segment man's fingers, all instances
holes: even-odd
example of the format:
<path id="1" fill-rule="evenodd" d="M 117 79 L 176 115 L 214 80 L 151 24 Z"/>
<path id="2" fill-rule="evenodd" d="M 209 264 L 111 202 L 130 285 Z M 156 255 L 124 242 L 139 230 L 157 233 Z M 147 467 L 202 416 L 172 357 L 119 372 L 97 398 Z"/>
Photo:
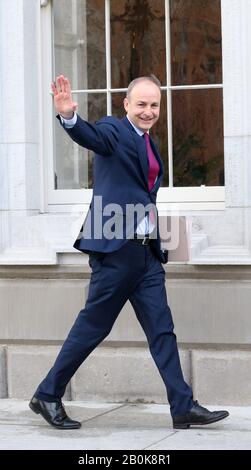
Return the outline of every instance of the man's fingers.
<path id="1" fill-rule="evenodd" d="M 61 89 L 63 93 L 66 93 L 66 89 L 65 80 L 64 76 L 62 76 L 61 81 Z"/>
<path id="2" fill-rule="evenodd" d="M 70 94 L 71 94 L 71 89 L 70 82 L 67 77 L 66 79 L 65 77 L 64 81 L 65 91 Z"/>
<path id="3" fill-rule="evenodd" d="M 58 95 L 58 92 L 55 82 L 52 82 L 51 84 L 51 88 L 54 95 L 54 96 Z"/>
<path id="4" fill-rule="evenodd" d="M 63 76 L 59 76 L 56 81 L 57 83 L 57 87 L 59 92 L 63 92 Z"/>
<path id="5" fill-rule="evenodd" d="M 62 92 L 65 93 L 71 94 L 71 87 L 70 82 L 67 78 L 62 75 L 56 77 L 56 82 L 55 80 L 54 85 L 58 93 Z"/>

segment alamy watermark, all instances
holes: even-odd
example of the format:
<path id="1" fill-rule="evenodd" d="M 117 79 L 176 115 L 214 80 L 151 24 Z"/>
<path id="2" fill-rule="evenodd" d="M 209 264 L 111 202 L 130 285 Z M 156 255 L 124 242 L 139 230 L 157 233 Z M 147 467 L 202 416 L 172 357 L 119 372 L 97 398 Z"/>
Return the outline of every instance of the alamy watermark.
<path id="1" fill-rule="evenodd" d="M 156 205 L 152 203 L 145 205 L 139 203 L 135 204 L 127 203 L 122 206 L 116 203 L 103 204 L 103 200 L 102 196 L 94 196 L 91 202 L 91 205 L 84 222 L 82 230 L 79 233 L 78 238 L 101 240 L 102 239 L 110 240 L 117 239 L 133 239 L 135 232 L 141 236 L 149 233 L 151 239 L 156 239 L 158 234 L 157 226 L 158 227 L 161 240 L 165 245 L 168 250 L 174 250 L 179 246 L 180 234 L 179 216 L 175 209 L 175 215 L 166 217 L 161 217 L 161 223 L 157 223 L 158 219 L 158 215 Z M 73 222 L 71 229 L 72 233 L 75 234 L 76 228 L 76 222 Z M 74 207 L 73 212 L 79 214 L 79 207 Z"/>

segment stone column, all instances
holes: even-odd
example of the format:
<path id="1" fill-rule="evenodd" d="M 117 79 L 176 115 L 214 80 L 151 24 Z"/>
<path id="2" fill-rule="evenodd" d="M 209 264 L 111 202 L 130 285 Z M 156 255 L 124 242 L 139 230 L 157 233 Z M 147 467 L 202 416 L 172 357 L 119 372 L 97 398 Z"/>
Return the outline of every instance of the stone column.
<path id="1" fill-rule="evenodd" d="M 17 227 L 25 224 L 26 217 L 39 211 L 40 186 L 39 163 L 39 95 L 38 66 L 39 62 L 38 45 L 38 8 L 40 8 L 40 2 L 36 0 L 0 0 L 0 32 L 1 36 L 0 45 L 0 97 L 1 105 L 0 128 L 0 173 L 1 177 L 0 198 L 1 221 L 0 240 L 0 247 L 3 249 L 16 243 L 18 236 Z"/>

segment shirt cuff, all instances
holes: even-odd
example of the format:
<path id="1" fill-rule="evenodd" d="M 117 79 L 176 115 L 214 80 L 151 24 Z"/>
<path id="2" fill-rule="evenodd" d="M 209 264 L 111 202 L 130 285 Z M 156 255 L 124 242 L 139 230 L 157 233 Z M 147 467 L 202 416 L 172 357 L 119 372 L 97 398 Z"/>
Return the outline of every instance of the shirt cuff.
<path id="1" fill-rule="evenodd" d="M 62 124 L 64 124 L 64 127 L 68 129 L 73 128 L 77 121 L 77 116 L 75 112 L 74 115 L 71 119 L 67 119 L 63 118 L 60 114 L 60 119 Z"/>

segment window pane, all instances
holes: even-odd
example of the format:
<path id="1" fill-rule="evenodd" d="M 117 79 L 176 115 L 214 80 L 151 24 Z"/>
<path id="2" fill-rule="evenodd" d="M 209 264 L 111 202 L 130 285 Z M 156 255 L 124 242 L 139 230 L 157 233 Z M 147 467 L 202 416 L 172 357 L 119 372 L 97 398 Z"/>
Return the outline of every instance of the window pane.
<path id="1" fill-rule="evenodd" d="M 88 84 L 88 89 L 106 88 L 106 68 L 105 45 L 105 4 L 104 0 L 86 0 L 87 20 L 87 50 Z"/>
<path id="2" fill-rule="evenodd" d="M 220 0 L 171 0 L 170 4 L 171 12 L 171 59 L 172 85 L 195 84 L 213 84 L 222 82 L 222 61 L 221 38 L 221 9 Z"/>
<path id="3" fill-rule="evenodd" d="M 168 148 L 167 125 L 167 107 L 166 105 L 167 101 L 166 96 L 166 92 L 162 90 L 161 107 L 160 118 L 150 132 L 159 151 L 163 161 L 164 165 L 164 177 L 162 182 L 162 186 L 168 186 Z M 123 101 L 126 93 L 112 93 L 112 114 L 120 119 L 126 115 L 123 105 Z"/>
<path id="4" fill-rule="evenodd" d="M 224 160 L 223 137 L 223 120 L 222 89 L 215 89 L 199 90 L 185 90 L 173 91 L 173 97 L 172 101 L 173 109 L 173 152 L 174 186 L 198 186 L 202 185 L 215 186 L 219 186 L 224 185 Z"/>
<path id="5" fill-rule="evenodd" d="M 72 84 L 73 89 L 79 89 L 106 88 L 105 43 L 104 0 L 53 0 L 54 25 L 54 56 L 55 60 L 54 69 L 54 75 L 63 74 L 69 78 Z"/>
<path id="6" fill-rule="evenodd" d="M 112 115 L 120 119 L 124 117 L 126 114 L 123 103 L 126 93 L 112 93 Z"/>
<path id="7" fill-rule="evenodd" d="M 164 0 L 111 0 L 111 56 L 112 64 L 111 68 L 113 88 L 126 88 L 132 79 L 144 75 L 155 74 L 164 86 L 166 83 L 166 74 L 165 59 L 166 55 L 165 46 L 165 21 Z"/>
<path id="8" fill-rule="evenodd" d="M 91 188 L 93 185 L 93 153 L 74 143 L 66 133 L 62 129 L 60 125 L 56 123 L 55 126 L 55 149 L 54 153 L 55 157 L 54 164 L 54 181 L 55 189 L 72 189 Z M 82 94 L 74 95 L 74 99 L 79 103 L 78 111 L 81 117 L 91 122 L 93 122 L 106 114 L 106 94 L 95 93 L 97 94 Z"/>

